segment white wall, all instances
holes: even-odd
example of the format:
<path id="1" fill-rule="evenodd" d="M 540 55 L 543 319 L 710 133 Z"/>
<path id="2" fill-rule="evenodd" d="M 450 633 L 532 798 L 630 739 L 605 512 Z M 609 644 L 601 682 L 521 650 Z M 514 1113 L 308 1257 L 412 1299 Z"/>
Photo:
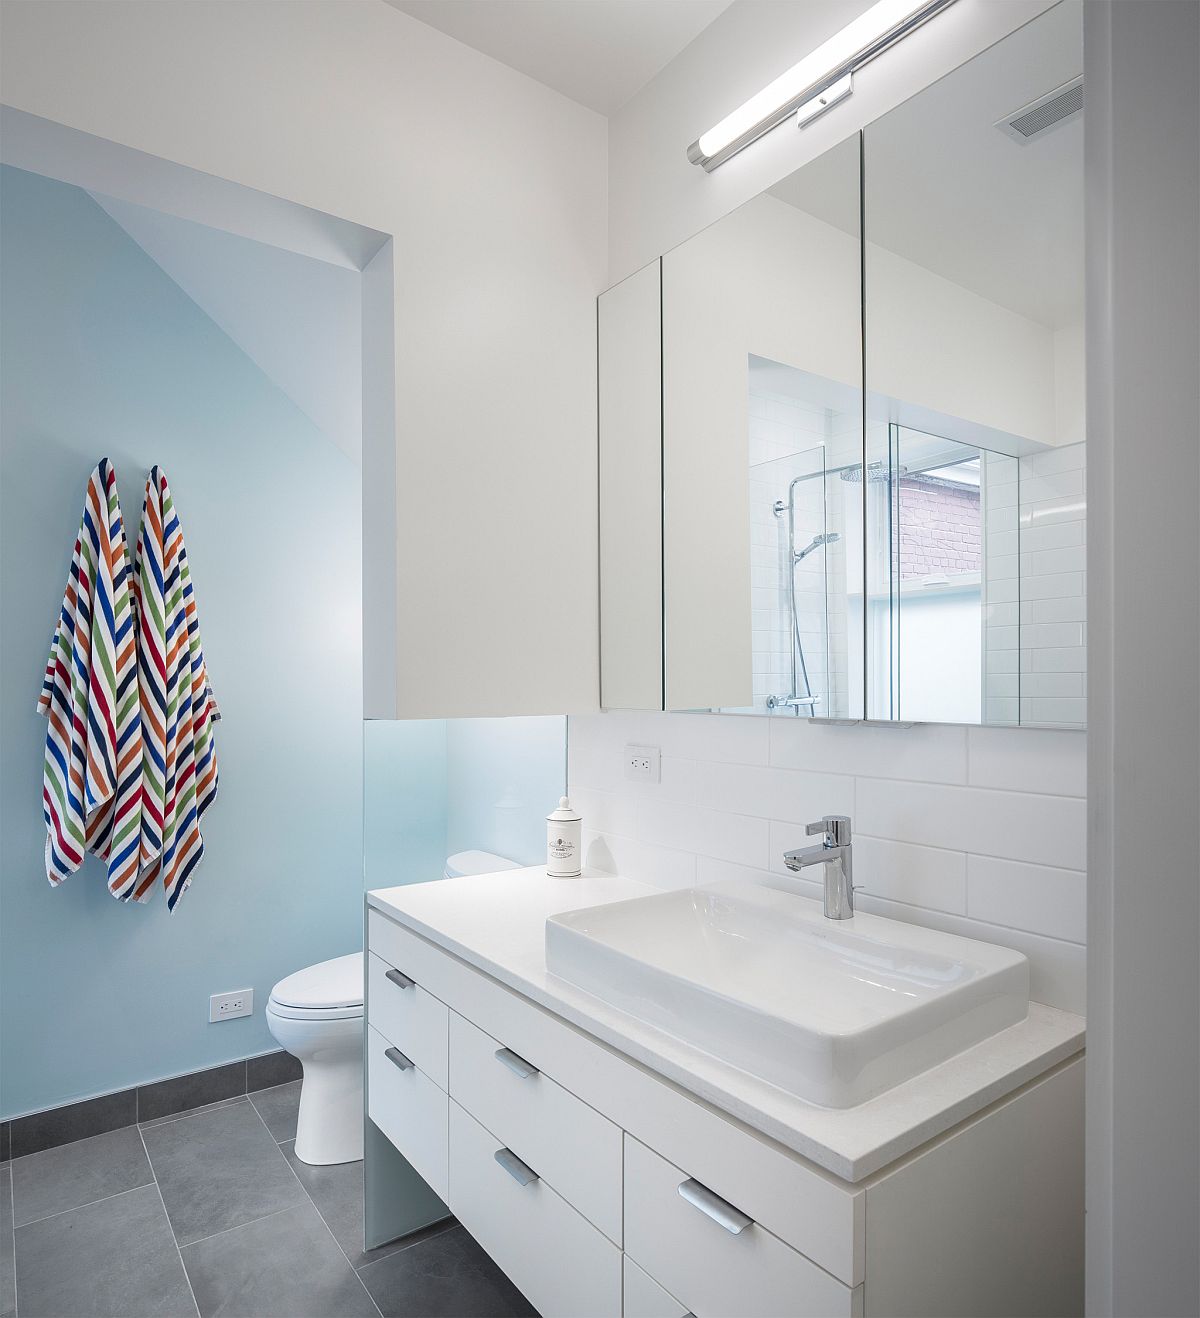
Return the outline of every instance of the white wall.
<path id="1" fill-rule="evenodd" d="M 606 122 L 599 116 L 376 0 L 115 3 L 5 4 L 0 79 L 6 104 L 393 235 L 396 305 L 398 689 L 400 711 L 407 715 L 532 713 L 594 708 L 597 702 L 595 475 L 595 293 L 605 284 Z"/>
<path id="2" fill-rule="evenodd" d="M 1200 7 L 1188 2 L 1144 4 L 1121 0 L 1084 5 L 1088 207 L 1088 550 L 1090 673 L 1088 697 L 1091 887 L 1089 892 L 1087 1309 L 1093 1315 L 1193 1315 L 1200 1311 L 1200 809 L 1200 535 L 1196 512 L 1200 499 L 1200 159 L 1195 146 L 1200 114 Z"/>

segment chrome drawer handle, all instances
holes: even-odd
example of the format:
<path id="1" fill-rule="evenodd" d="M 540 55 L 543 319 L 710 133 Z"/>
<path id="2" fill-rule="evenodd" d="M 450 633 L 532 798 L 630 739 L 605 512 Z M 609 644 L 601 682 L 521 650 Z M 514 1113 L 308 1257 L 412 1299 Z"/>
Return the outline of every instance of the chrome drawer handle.
<path id="1" fill-rule="evenodd" d="M 525 1186 L 537 1181 L 539 1177 L 532 1169 L 507 1148 L 500 1148 L 494 1154 L 495 1161 L 521 1185 Z"/>
<path id="2" fill-rule="evenodd" d="M 397 969 L 393 968 L 386 971 L 386 978 L 403 990 L 414 986 L 415 981 L 405 975 Z"/>
<path id="3" fill-rule="evenodd" d="M 744 1214 L 696 1180 L 690 1179 L 679 1185 L 678 1190 L 679 1195 L 731 1234 L 739 1234 L 753 1223 L 753 1219 Z"/>
<path id="4" fill-rule="evenodd" d="M 414 1063 L 398 1049 L 394 1047 L 389 1047 L 384 1051 L 384 1056 L 403 1072 L 414 1067 Z"/>
<path id="5" fill-rule="evenodd" d="M 538 1069 L 514 1052 L 504 1046 L 494 1052 L 494 1057 L 522 1080 L 539 1074 Z"/>

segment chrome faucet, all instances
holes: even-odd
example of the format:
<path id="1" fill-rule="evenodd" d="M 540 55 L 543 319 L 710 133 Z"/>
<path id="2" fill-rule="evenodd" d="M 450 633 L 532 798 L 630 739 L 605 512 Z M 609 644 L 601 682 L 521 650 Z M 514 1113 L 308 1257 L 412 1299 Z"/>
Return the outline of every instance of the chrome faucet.
<path id="1" fill-rule="evenodd" d="M 797 873 L 814 864 L 824 864 L 824 913 L 827 918 L 837 920 L 852 918 L 854 914 L 852 872 L 851 818 L 847 816 L 829 815 L 806 826 L 806 835 L 824 834 L 823 841 L 818 845 L 786 852 L 783 858 L 786 866 Z"/>

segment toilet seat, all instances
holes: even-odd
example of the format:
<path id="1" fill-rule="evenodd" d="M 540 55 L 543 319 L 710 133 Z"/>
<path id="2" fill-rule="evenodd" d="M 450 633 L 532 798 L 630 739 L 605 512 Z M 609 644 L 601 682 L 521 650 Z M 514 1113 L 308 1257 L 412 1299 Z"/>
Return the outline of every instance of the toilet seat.
<path id="1" fill-rule="evenodd" d="M 307 967 L 286 977 L 274 986 L 268 1004 L 268 1011 L 284 1019 L 320 1021 L 351 1019 L 363 1016 L 363 953 L 353 953 Z"/>
<path id="2" fill-rule="evenodd" d="M 267 1009 L 269 1013 L 281 1018 L 302 1021 L 330 1021 L 348 1019 L 361 1019 L 365 1013 L 362 1005 L 339 1008 L 326 1009 L 306 1007 L 296 1007 L 286 1004 L 279 1004 L 273 997 L 269 1000 Z"/>

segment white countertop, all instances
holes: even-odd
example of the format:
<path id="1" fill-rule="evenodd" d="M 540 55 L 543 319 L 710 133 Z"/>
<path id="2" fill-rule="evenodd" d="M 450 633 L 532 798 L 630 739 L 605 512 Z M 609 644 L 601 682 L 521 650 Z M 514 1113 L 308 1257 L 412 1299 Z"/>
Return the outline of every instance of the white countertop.
<path id="1" fill-rule="evenodd" d="M 838 1176 L 857 1183 L 1083 1049 L 1084 1018 L 1033 1002 L 1026 1020 L 854 1109 L 827 1109 L 803 1101 L 618 1010 L 550 973 L 545 965 L 544 924 L 549 915 L 660 892 L 655 887 L 590 870 L 580 879 L 550 879 L 540 866 L 513 871 L 376 890 L 366 894 L 369 905 L 673 1083 Z"/>

